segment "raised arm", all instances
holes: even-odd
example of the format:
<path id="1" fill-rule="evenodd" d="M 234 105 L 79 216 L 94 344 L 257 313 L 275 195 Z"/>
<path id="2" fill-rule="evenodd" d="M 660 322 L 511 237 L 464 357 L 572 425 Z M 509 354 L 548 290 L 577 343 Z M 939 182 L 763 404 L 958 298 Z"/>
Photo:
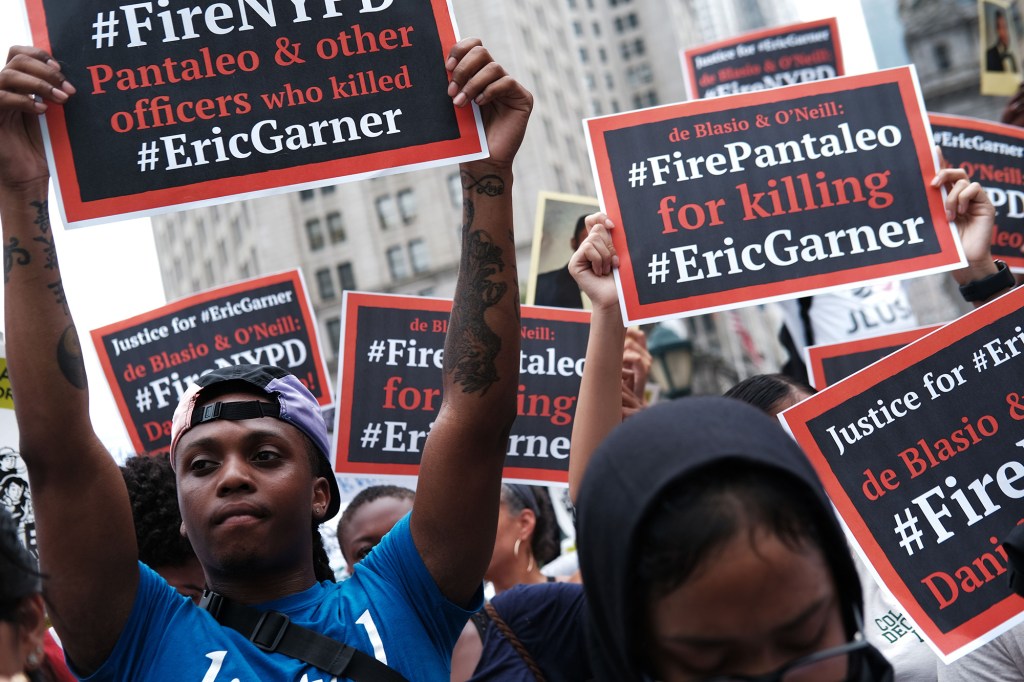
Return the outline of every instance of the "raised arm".
<path id="1" fill-rule="evenodd" d="M 0 75 L 0 215 L 4 243 L 6 348 L 20 434 L 21 454 L 27 466 L 34 505 L 40 561 L 49 612 L 67 652 L 82 673 L 92 672 L 107 657 L 128 617 L 138 582 L 137 553 L 129 503 L 120 471 L 95 434 L 89 416 L 86 377 L 79 341 L 64 294 L 47 204 L 49 178 L 37 118 L 49 106 L 60 106 L 74 91 L 61 74 L 58 65 L 39 49 L 14 47 Z"/>
<path id="2" fill-rule="evenodd" d="M 569 464 L 569 497 L 574 503 L 591 455 L 602 440 L 622 419 L 622 386 L 623 352 L 626 330 L 623 325 L 612 269 L 619 263 L 609 233 L 614 225 L 602 212 L 587 217 L 588 236 L 570 259 L 569 268 L 581 289 L 592 301 L 592 315 L 586 357 L 572 431 Z"/>
<path id="3" fill-rule="evenodd" d="M 414 542 L 441 591 L 454 603 L 466 606 L 476 593 L 491 556 L 496 530 L 500 483 L 509 432 L 515 417 L 520 347 L 519 295 L 512 216 L 512 162 L 523 138 L 532 105 L 532 96 L 494 61 L 478 40 L 465 40 L 454 46 L 447 64 L 453 80 L 449 93 L 458 107 L 474 101 L 481 106 L 491 158 L 461 165 L 464 212 L 461 264 L 445 346 L 442 406 L 424 447 L 411 526 Z"/>

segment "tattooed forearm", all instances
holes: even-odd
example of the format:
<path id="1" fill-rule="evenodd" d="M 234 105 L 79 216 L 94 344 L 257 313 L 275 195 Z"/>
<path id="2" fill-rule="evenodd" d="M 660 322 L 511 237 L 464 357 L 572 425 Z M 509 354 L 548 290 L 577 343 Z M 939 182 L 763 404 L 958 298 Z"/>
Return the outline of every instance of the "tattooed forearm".
<path id="1" fill-rule="evenodd" d="M 463 189 L 467 191 L 474 191 L 478 194 L 486 194 L 487 196 L 494 197 L 504 194 L 505 190 L 505 183 L 503 179 L 496 175 L 487 175 L 479 179 L 462 170 L 461 175 Z"/>
<path id="2" fill-rule="evenodd" d="M 502 250 L 486 232 L 473 228 L 476 212 L 473 193 L 494 197 L 504 193 L 504 182 L 499 176 L 486 176 L 479 180 L 463 172 L 463 186 L 466 191 L 464 202 L 463 249 L 460 267 L 460 282 L 452 312 L 450 328 L 446 339 L 443 370 L 467 393 L 485 394 L 491 386 L 499 380 L 495 361 L 501 348 L 501 338 L 486 323 L 485 312 L 497 304 L 508 294 L 509 284 L 497 279 L 505 269 Z"/>
<path id="3" fill-rule="evenodd" d="M 48 284 L 47 286 L 55 296 L 57 304 L 62 306 L 65 315 L 70 315 L 70 311 L 67 302 L 66 296 L 63 287 L 62 280 L 56 280 L 58 281 Z"/>
<path id="4" fill-rule="evenodd" d="M 57 361 L 63 375 L 76 389 L 87 389 L 86 373 L 80 341 L 74 326 L 69 326 L 62 334 L 57 349 Z"/>
<path id="5" fill-rule="evenodd" d="M 31 258 L 28 251 L 20 246 L 20 240 L 12 236 L 8 242 L 4 244 L 3 250 L 4 264 L 4 280 L 6 284 L 9 281 L 10 275 L 15 264 L 23 266 L 31 263 Z"/>
<path id="6" fill-rule="evenodd" d="M 43 245 L 43 250 L 46 257 L 44 265 L 46 269 L 53 270 L 58 269 L 58 264 L 55 240 L 51 232 L 51 226 L 48 208 L 48 201 L 45 200 L 40 202 L 31 202 L 31 204 L 36 210 L 36 216 L 33 223 L 37 225 L 42 236 L 33 237 L 33 241 Z"/>

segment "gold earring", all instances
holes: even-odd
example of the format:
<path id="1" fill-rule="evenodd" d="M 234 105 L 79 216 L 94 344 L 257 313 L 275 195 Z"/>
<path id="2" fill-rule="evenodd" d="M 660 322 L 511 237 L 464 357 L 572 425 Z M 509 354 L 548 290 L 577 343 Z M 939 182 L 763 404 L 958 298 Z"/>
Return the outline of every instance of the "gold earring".
<path id="1" fill-rule="evenodd" d="M 520 537 L 515 540 L 513 551 L 514 557 L 518 558 L 519 554 L 520 546 L 522 541 Z"/>
<path id="2" fill-rule="evenodd" d="M 35 670 L 42 664 L 43 651 L 42 647 L 38 647 L 35 651 L 29 653 L 26 659 L 26 668 L 29 670 Z"/>

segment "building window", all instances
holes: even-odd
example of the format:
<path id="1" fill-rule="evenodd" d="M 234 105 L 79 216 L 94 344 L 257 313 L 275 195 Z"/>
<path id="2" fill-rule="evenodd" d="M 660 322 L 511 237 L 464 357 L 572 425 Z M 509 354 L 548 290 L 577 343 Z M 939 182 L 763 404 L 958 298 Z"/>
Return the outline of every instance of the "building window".
<path id="1" fill-rule="evenodd" d="M 948 46 L 944 43 L 936 43 L 933 47 L 933 52 L 936 64 L 939 71 L 944 72 L 948 71 L 952 68 L 952 63 L 950 58 Z"/>
<path id="2" fill-rule="evenodd" d="M 227 264 L 228 260 L 228 255 L 225 241 L 222 239 L 218 241 L 217 246 L 218 256 L 222 265 Z"/>
<path id="3" fill-rule="evenodd" d="M 199 243 L 200 245 L 205 247 L 207 240 L 207 235 L 205 226 L 205 222 L 201 217 L 197 222 L 197 231 Z"/>
<path id="4" fill-rule="evenodd" d="M 341 331 L 341 323 L 340 318 L 331 318 L 326 324 L 329 342 L 334 353 L 340 353 Z"/>
<path id="5" fill-rule="evenodd" d="M 430 266 L 429 252 L 426 244 L 423 239 L 414 239 L 409 242 L 409 254 L 412 265 L 413 272 L 418 274 L 429 270 Z"/>
<path id="6" fill-rule="evenodd" d="M 382 228 L 386 230 L 395 227 L 399 224 L 399 218 L 397 208 L 393 197 L 389 195 L 385 195 L 377 198 L 375 202 L 377 214 Z"/>
<path id="7" fill-rule="evenodd" d="M 339 282 L 342 290 L 355 290 L 357 287 L 354 275 L 354 270 L 351 262 L 346 262 L 339 265 L 337 269 Z"/>
<path id="8" fill-rule="evenodd" d="M 325 244 L 324 235 L 320 219 L 310 219 L 306 223 L 306 229 L 309 242 L 310 250 L 317 251 L 323 248 Z"/>
<path id="9" fill-rule="evenodd" d="M 327 215 L 327 230 L 331 243 L 334 244 L 345 241 L 347 237 L 342 221 L 342 217 L 340 212 L 332 212 Z"/>
<path id="10" fill-rule="evenodd" d="M 314 190 L 310 189 L 305 190 L 301 190 L 299 193 L 300 200 L 304 202 L 312 200 L 314 196 Z"/>
<path id="11" fill-rule="evenodd" d="M 400 214 L 404 223 L 407 224 L 415 220 L 417 213 L 416 195 L 412 188 L 400 190 L 397 195 L 397 200 Z"/>
<path id="12" fill-rule="evenodd" d="M 408 273 L 404 257 L 402 248 L 398 246 L 394 246 L 387 249 L 386 253 L 388 262 L 389 269 L 392 280 L 397 281 L 404 279 L 408 276 Z"/>
<path id="13" fill-rule="evenodd" d="M 319 294 L 322 300 L 331 300 L 335 298 L 335 291 L 333 281 L 330 270 L 325 268 L 317 271 L 316 276 Z"/>
<path id="14" fill-rule="evenodd" d="M 208 286 L 212 286 L 214 283 L 214 271 L 212 263 L 209 259 L 204 262 L 204 274 L 206 282 Z"/>
<path id="15" fill-rule="evenodd" d="M 231 226 L 232 236 L 236 244 L 239 244 L 242 240 L 242 232 L 241 219 L 237 216 L 232 218 L 231 222 Z"/>
<path id="16" fill-rule="evenodd" d="M 321 195 L 328 195 L 336 193 L 336 186 L 332 185 L 327 185 L 321 188 Z"/>

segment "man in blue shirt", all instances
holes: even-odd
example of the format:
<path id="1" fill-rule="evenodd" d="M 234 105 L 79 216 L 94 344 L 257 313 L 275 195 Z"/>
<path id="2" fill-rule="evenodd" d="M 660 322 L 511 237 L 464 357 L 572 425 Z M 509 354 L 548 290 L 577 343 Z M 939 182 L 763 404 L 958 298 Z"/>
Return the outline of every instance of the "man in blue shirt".
<path id="1" fill-rule="evenodd" d="M 262 366 L 215 372 L 185 394 L 173 421 L 172 446 L 184 531 L 202 563 L 208 588 L 238 604 L 284 613 L 295 623 L 349 644 L 413 680 L 447 680 L 449 653 L 468 611 L 480 607 L 480 583 L 491 553 L 507 437 L 514 419 L 519 351 L 518 294 L 512 230 L 511 167 L 532 107 L 532 97 L 494 61 L 478 40 L 462 40 L 452 48 L 446 65 L 452 76 L 448 92 L 457 108 L 475 101 L 482 109 L 491 157 L 461 165 L 464 196 L 463 256 L 445 351 L 443 404 L 424 447 L 415 508 L 343 585 L 316 582 L 311 531 L 338 507 L 325 426 L 296 378 Z M 14 47 L 0 76 L 0 216 L 5 246 L 17 247 L 22 257 L 5 259 L 5 304 L 9 370 L 18 405 L 22 450 L 36 504 L 40 559 L 52 621 L 76 670 L 88 679 L 183 680 L 199 682 L 326 681 L 333 676 L 283 654 L 262 651 L 236 631 L 223 627 L 138 563 L 129 501 L 120 472 L 92 429 L 80 342 L 64 300 L 52 248 L 47 200 L 49 176 L 40 138 L 38 115 L 75 95 L 56 62 L 40 49 Z"/>

